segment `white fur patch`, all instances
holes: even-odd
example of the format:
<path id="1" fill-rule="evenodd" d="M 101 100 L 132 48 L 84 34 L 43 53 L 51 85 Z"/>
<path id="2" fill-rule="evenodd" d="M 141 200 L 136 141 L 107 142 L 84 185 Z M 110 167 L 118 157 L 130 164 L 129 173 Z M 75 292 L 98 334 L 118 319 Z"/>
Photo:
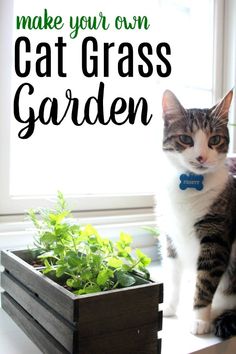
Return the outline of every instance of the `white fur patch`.
<path id="1" fill-rule="evenodd" d="M 212 325 L 210 321 L 206 321 L 198 319 L 197 319 L 193 321 L 190 328 L 191 333 L 195 335 L 200 335 L 209 333 L 213 331 Z"/>
<path id="2" fill-rule="evenodd" d="M 179 259 L 179 264 L 175 263 L 172 264 L 172 274 L 167 281 L 167 283 L 172 280 L 172 286 L 167 286 L 165 293 L 165 315 L 171 315 L 175 314 L 179 296 L 181 270 L 188 271 L 191 276 L 193 283 L 192 290 L 189 295 L 191 298 L 191 304 L 193 304 L 193 295 L 195 286 L 197 263 L 200 250 L 200 243 L 195 232 L 194 224 L 201 218 L 207 214 L 212 204 L 224 189 L 228 180 L 228 171 L 223 162 L 225 157 L 218 156 L 218 161 L 214 153 L 208 152 L 206 162 L 208 165 L 208 173 L 204 175 L 204 187 L 202 191 L 198 191 L 194 189 L 180 190 L 179 185 L 180 181 L 179 179 L 180 175 L 186 172 L 192 158 L 198 155 L 203 155 L 207 154 L 206 140 L 203 144 L 205 137 L 200 131 L 198 137 L 199 144 L 184 156 L 183 153 L 173 152 L 166 153 L 170 159 L 163 158 L 165 165 L 162 171 L 160 189 L 157 194 L 157 205 L 158 225 L 160 227 L 161 233 L 170 235 L 174 243 Z M 210 315 L 206 316 L 201 316 L 199 312 L 192 321 L 191 331 L 195 334 L 199 334 L 208 333 L 211 329 L 211 324 Z"/>
<path id="3" fill-rule="evenodd" d="M 180 290 L 180 286 L 181 280 L 180 282 L 181 274 L 181 267 L 179 259 L 174 258 L 165 258 L 164 263 L 163 270 L 164 268 L 164 283 L 165 295 L 164 299 L 163 316 L 168 317 L 176 315 L 177 308 L 179 301 Z"/>
<path id="4" fill-rule="evenodd" d="M 186 172 L 187 166 L 184 170 L 183 163 L 179 161 L 181 153 L 175 152 L 167 152 L 167 157 L 163 156 L 164 167 L 160 173 L 160 179 L 159 183 L 160 189 L 157 193 L 157 207 L 158 223 L 165 234 L 169 234 L 173 240 L 180 258 L 183 263 L 184 267 L 195 268 L 200 249 L 199 241 L 195 234 L 194 224 L 202 217 L 206 215 L 210 207 L 217 197 L 223 191 L 228 180 L 228 170 L 220 161 L 217 169 L 216 166 L 214 173 L 210 172 L 204 175 L 204 187 L 202 191 L 198 191 L 193 189 L 180 190 L 179 186 L 180 182 L 180 175 Z"/>
<path id="5" fill-rule="evenodd" d="M 195 269 L 200 249 L 199 241 L 195 234 L 194 224 L 198 221 L 198 219 L 206 215 L 210 207 L 214 201 L 223 190 L 228 179 L 228 172 L 226 167 L 222 165 L 213 173 L 209 173 L 204 176 L 204 187 L 202 191 L 197 191 L 194 189 L 180 190 L 179 185 L 180 183 L 179 176 L 186 171 L 177 167 L 167 160 L 163 171 L 164 175 L 162 178 L 161 190 L 157 193 L 157 213 L 160 217 L 158 222 L 165 234 L 169 234 L 173 240 L 178 254 L 182 262 L 184 267 Z"/>

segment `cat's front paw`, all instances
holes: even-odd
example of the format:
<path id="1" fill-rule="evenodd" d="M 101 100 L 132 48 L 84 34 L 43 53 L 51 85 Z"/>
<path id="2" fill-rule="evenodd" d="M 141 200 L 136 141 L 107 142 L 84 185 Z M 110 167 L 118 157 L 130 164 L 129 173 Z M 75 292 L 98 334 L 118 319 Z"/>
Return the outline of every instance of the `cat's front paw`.
<path id="1" fill-rule="evenodd" d="M 166 317 L 172 317 L 176 315 L 176 306 L 171 305 L 167 305 L 165 306 L 164 304 L 163 312 L 163 316 Z"/>
<path id="2" fill-rule="evenodd" d="M 192 334 L 196 335 L 200 335 L 205 334 L 212 332 L 213 328 L 213 327 L 210 321 L 207 321 L 199 319 L 195 319 L 194 321 L 193 319 L 190 330 Z"/>

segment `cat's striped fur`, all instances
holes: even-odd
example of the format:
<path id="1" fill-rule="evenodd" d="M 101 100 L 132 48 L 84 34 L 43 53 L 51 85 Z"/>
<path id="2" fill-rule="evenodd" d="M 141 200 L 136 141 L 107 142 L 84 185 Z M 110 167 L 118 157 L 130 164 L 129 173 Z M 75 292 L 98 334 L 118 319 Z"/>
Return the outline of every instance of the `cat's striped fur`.
<path id="1" fill-rule="evenodd" d="M 219 104 L 210 109 L 184 109 L 175 96 L 171 91 L 165 91 L 163 98 L 163 112 L 164 124 L 163 147 L 171 171 L 166 178 L 166 186 L 164 196 L 163 210 L 167 215 L 166 231 L 167 237 L 167 258 L 172 265 L 172 280 L 174 285 L 171 294 L 167 294 L 166 315 L 171 315 L 175 314 L 178 297 L 180 274 L 181 270 L 188 267 L 196 270 L 195 292 L 193 302 L 194 317 L 191 330 L 195 335 L 209 332 L 214 322 L 216 334 L 225 338 L 236 334 L 236 180 L 228 172 L 226 165 L 226 155 L 229 143 L 228 122 L 228 113 L 232 97 L 231 90 Z M 179 178 L 180 174 L 189 172 L 204 175 L 204 187 L 202 191 L 198 191 L 191 189 L 179 190 Z"/>

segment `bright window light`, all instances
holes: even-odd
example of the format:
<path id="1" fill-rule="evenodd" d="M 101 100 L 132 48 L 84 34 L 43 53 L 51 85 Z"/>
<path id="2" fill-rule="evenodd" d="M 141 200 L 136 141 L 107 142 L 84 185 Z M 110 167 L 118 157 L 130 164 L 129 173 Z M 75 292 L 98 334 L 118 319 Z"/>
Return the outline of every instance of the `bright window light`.
<path id="1" fill-rule="evenodd" d="M 73 97 L 79 98 L 79 116 L 82 120 L 86 100 L 91 96 L 97 96 L 100 82 L 104 82 L 104 114 L 108 117 L 111 104 L 116 97 L 123 97 L 128 103 L 129 97 L 133 97 L 136 103 L 141 96 L 148 100 L 148 114 L 154 116 L 147 126 L 141 125 L 140 112 L 136 117 L 135 125 L 126 124 L 118 126 L 111 123 L 105 126 L 99 124 L 75 126 L 71 121 L 71 108 L 62 123 L 57 126 L 51 124 L 43 125 L 37 120 L 34 132 L 28 139 L 19 139 L 18 132 L 25 126 L 11 117 L 10 188 L 10 195 L 16 197 L 27 196 L 53 195 L 59 190 L 68 195 L 115 194 L 131 194 L 154 193 L 158 180 L 158 172 L 161 167 L 157 152 L 160 146 L 162 129 L 161 100 L 163 90 L 170 87 L 186 107 L 195 106 L 203 107 L 212 105 L 213 78 L 213 0 L 187 1 L 189 0 L 147 1 L 137 1 L 133 3 L 121 0 L 117 4 L 106 1 L 93 2 L 94 6 L 88 1 L 41 1 L 35 2 L 25 1 L 14 1 L 14 19 L 18 16 L 31 16 L 42 15 L 45 7 L 52 16 L 61 15 L 66 22 L 70 15 L 98 15 L 101 10 L 109 21 L 123 12 L 125 16 L 147 15 L 151 27 L 147 30 L 112 30 L 80 31 L 75 39 L 70 39 L 68 25 L 59 31 L 53 30 L 15 30 L 13 44 L 18 36 L 28 36 L 31 46 L 31 52 L 25 54 L 22 49 L 22 67 L 25 60 L 31 60 L 31 72 L 27 78 L 19 78 L 13 69 L 12 80 L 12 97 L 21 83 L 27 82 L 34 86 L 34 94 L 28 96 L 26 89 L 22 95 L 20 106 L 22 116 L 27 117 L 29 108 L 33 108 L 37 117 L 41 101 L 46 97 L 56 98 L 58 102 L 58 115 L 62 117 L 68 104 L 65 95 L 67 89 L 71 90 Z M 153 66 L 160 64 L 154 50 L 160 41 L 170 43 L 171 53 L 168 59 L 171 63 L 172 73 L 168 78 L 161 78 L 155 73 L 146 79 L 138 74 L 138 65 L 142 63 L 136 48 L 143 42 L 148 42 L 152 45 L 153 51 L 150 60 Z M 81 42 L 87 35 L 96 37 L 98 44 L 98 77 L 89 78 L 84 76 L 81 70 Z M 48 42 L 51 48 L 52 74 L 50 78 L 39 78 L 35 72 L 35 64 L 40 55 L 36 53 L 36 47 L 39 42 Z M 119 77 L 117 70 L 118 62 L 122 55 L 118 53 L 118 47 L 123 42 L 132 43 L 134 51 L 134 77 Z M 58 36 L 62 36 L 67 45 L 64 49 L 64 67 L 67 77 L 59 77 L 57 73 L 57 49 L 54 44 Z M 104 62 L 103 43 L 115 43 L 114 47 L 110 49 L 109 68 L 110 76 L 105 78 L 103 72 Z M 96 114 L 95 100 L 90 114 L 95 118 Z M 125 112 L 119 119 L 125 120 Z"/>

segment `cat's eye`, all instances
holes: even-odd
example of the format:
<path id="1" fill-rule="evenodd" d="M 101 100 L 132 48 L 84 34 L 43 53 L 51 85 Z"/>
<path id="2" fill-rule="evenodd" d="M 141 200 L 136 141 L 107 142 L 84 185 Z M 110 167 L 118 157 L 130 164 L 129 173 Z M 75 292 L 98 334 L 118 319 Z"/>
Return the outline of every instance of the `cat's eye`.
<path id="1" fill-rule="evenodd" d="M 210 137 L 208 142 L 209 146 L 216 145 L 218 145 L 221 141 L 221 137 L 220 135 L 216 135 L 211 137 Z"/>
<path id="2" fill-rule="evenodd" d="M 194 145 L 192 137 L 188 135 L 179 135 L 179 138 L 180 142 L 186 145 L 190 145 L 192 146 Z"/>

